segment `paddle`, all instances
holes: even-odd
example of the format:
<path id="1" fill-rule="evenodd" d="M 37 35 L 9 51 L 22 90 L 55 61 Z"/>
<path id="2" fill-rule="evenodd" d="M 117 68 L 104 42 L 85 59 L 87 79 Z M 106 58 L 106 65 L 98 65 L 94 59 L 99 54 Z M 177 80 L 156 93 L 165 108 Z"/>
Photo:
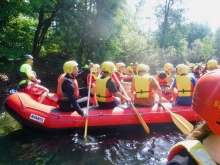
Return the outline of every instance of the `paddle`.
<path id="1" fill-rule="evenodd" d="M 150 132 L 149 127 L 147 125 L 140 114 L 135 107 L 131 101 L 131 103 L 132 107 L 137 116 L 143 127 L 147 133 L 148 135 Z M 122 85 L 115 74 L 113 72 L 113 75 L 117 81 L 124 94 L 126 95 L 127 98 L 128 96 Z"/>
<path id="2" fill-rule="evenodd" d="M 187 134 L 191 132 L 194 128 L 194 126 L 184 118 L 181 116 L 177 114 L 172 112 L 166 107 L 162 104 L 160 103 L 161 106 L 170 113 L 171 116 L 173 121 L 180 130 L 185 134 Z"/>
<path id="3" fill-rule="evenodd" d="M 89 84 L 88 95 L 87 106 L 86 111 L 86 115 L 88 115 L 89 104 L 90 98 L 90 91 L 91 87 L 92 75 L 92 71 L 90 68 L 90 75 Z M 85 125 L 84 135 L 84 139 L 87 140 L 87 134 L 88 122 L 88 118 L 86 118 Z"/>

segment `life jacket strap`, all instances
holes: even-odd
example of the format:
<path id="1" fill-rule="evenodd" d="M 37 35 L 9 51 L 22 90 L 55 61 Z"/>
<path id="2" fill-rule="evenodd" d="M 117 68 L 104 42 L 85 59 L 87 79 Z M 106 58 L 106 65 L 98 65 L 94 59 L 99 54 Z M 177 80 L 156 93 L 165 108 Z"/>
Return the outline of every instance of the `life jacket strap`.
<path id="1" fill-rule="evenodd" d="M 101 97 L 104 98 L 109 98 L 113 96 L 100 96 L 100 94 L 95 95 L 99 98 Z"/>
<path id="2" fill-rule="evenodd" d="M 135 93 L 141 93 L 141 94 L 145 93 L 149 93 L 153 91 L 142 91 L 142 90 L 138 92 Z"/>
<path id="3" fill-rule="evenodd" d="M 193 92 L 193 90 L 186 90 L 184 89 L 180 91 L 178 89 L 178 92 L 183 92 L 181 93 L 189 92 Z"/>

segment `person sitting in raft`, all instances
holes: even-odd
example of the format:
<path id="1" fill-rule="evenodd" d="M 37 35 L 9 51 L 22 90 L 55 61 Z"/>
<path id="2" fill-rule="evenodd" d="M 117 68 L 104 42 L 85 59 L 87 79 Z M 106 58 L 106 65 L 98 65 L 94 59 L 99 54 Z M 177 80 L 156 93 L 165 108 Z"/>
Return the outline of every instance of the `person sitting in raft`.
<path id="1" fill-rule="evenodd" d="M 150 69 L 148 65 L 143 64 L 139 64 L 137 67 L 137 75 L 135 75 L 132 81 L 131 86 L 131 98 L 133 98 L 134 105 L 135 104 L 145 106 L 152 106 L 157 102 L 162 103 L 162 92 L 161 88 L 158 83 L 152 75 L 151 77 L 148 73 Z M 156 92 L 158 95 L 157 100 L 156 97 Z"/>
<path id="2" fill-rule="evenodd" d="M 117 63 L 116 64 L 116 69 L 117 69 L 112 75 L 112 79 L 113 79 L 117 89 L 118 89 L 118 91 L 124 95 L 122 87 L 121 89 L 120 87 L 120 83 L 126 92 L 127 93 L 129 93 L 130 89 L 130 87 L 131 83 L 127 82 L 125 82 L 123 81 L 125 68 L 125 64 L 121 62 Z M 123 103 L 125 100 L 120 101 Z"/>
<path id="3" fill-rule="evenodd" d="M 136 69 L 138 64 L 140 63 L 136 62 L 135 61 L 135 65 L 133 67 L 133 71 L 136 76 L 137 74 Z"/>
<path id="4" fill-rule="evenodd" d="M 120 89 L 120 85 L 119 83 L 120 81 L 121 85 L 123 85 L 123 87 L 128 86 L 130 86 L 131 83 L 125 82 L 123 80 L 124 76 L 123 72 L 124 74 L 125 68 L 125 64 L 121 62 L 117 63 L 116 64 L 116 69 L 117 69 L 112 75 L 112 79 L 113 79 L 116 86 L 119 92 L 120 91 L 122 93 Z M 117 81 L 118 79 L 119 81 L 119 82 Z"/>
<path id="5" fill-rule="evenodd" d="M 165 91 L 169 92 L 168 91 L 164 89 L 167 88 L 168 88 L 173 81 L 172 75 L 173 65 L 170 63 L 166 63 L 164 66 L 164 71 L 161 71 L 158 75 L 158 81 L 160 86 L 165 93 Z"/>
<path id="6" fill-rule="evenodd" d="M 133 63 L 129 63 L 131 64 L 126 68 L 126 75 L 133 75 L 134 74 L 133 71 Z"/>
<path id="7" fill-rule="evenodd" d="M 200 66 L 199 65 L 195 65 L 192 70 L 192 72 L 197 81 L 199 81 L 197 80 L 201 77 L 200 74 Z"/>
<path id="8" fill-rule="evenodd" d="M 101 77 L 96 79 L 96 96 L 99 107 L 100 108 L 109 109 L 114 108 L 118 105 L 119 105 L 121 99 L 125 100 L 129 102 L 131 101 L 131 99 L 123 96 L 117 89 L 114 82 L 111 77 L 115 69 L 115 66 L 113 62 L 107 61 L 105 62 L 103 62 L 101 66 L 101 71 L 102 69 L 103 74 Z"/>
<path id="9" fill-rule="evenodd" d="M 64 73 L 59 76 L 58 81 L 57 90 L 57 94 L 59 99 L 58 103 L 59 105 L 61 110 L 68 111 L 77 111 L 78 114 L 85 118 L 87 118 L 87 114 L 86 116 L 81 108 L 86 107 L 87 105 L 88 97 L 80 97 L 80 93 L 77 80 L 79 78 L 81 78 L 85 76 L 89 73 L 90 73 L 90 69 L 93 67 L 93 63 L 90 63 L 87 69 L 80 73 L 78 73 L 78 63 L 75 61 L 69 61 L 65 63 L 64 62 L 63 69 Z"/>
<path id="10" fill-rule="evenodd" d="M 168 159 L 167 165 L 219 165 L 220 163 L 220 112 L 219 108 L 220 102 L 220 97 L 219 93 L 220 89 L 219 83 L 220 79 L 220 70 L 217 69 L 201 77 L 196 86 L 195 87 L 193 96 L 192 109 L 203 119 L 189 135 L 187 139 L 176 144 L 171 148 L 168 154 L 167 161 Z M 209 85 L 212 89 L 206 89 Z"/>
<path id="11" fill-rule="evenodd" d="M 207 67 L 208 71 L 212 71 L 213 70 L 218 69 L 218 62 L 215 60 L 209 60 L 207 63 Z"/>
<path id="12" fill-rule="evenodd" d="M 42 83 L 41 82 L 41 80 L 36 78 L 36 73 L 33 71 L 32 70 L 33 60 L 33 56 L 28 54 L 27 53 L 24 57 L 25 62 L 20 66 L 18 75 L 19 74 L 18 79 L 19 83 L 18 90 L 26 92 L 31 94 L 41 96 L 38 98 L 38 102 L 41 103 L 43 102 L 46 97 L 51 100 L 56 102 L 57 100 L 58 99 L 49 96 L 49 90 L 46 88 L 38 84 Z"/>
<path id="13" fill-rule="evenodd" d="M 91 82 L 91 87 L 90 92 L 93 96 L 94 94 L 95 90 L 94 92 L 95 83 L 96 79 L 101 75 L 99 75 L 100 73 L 100 69 L 101 71 L 100 66 L 99 64 L 95 64 L 91 69 L 92 73 Z M 89 86 L 90 80 L 90 74 L 88 74 L 87 79 L 87 88 Z"/>
<path id="14" fill-rule="evenodd" d="M 203 64 L 202 66 L 201 64 L 201 76 L 200 77 L 207 73 L 207 64 Z"/>
<path id="15" fill-rule="evenodd" d="M 196 80 L 194 76 L 188 73 L 189 71 L 189 67 L 184 64 L 178 64 L 176 67 L 176 76 L 172 84 L 171 85 L 170 90 L 173 96 L 173 102 L 181 105 L 185 105 L 190 106 L 192 103 L 192 96 L 194 89 L 194 88 L 196 84 Z"/>

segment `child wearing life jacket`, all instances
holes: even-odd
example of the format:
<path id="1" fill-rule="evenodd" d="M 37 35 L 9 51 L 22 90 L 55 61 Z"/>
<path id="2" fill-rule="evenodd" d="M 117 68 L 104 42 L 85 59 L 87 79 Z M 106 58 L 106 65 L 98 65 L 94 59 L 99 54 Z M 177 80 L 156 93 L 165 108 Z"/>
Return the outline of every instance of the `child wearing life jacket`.
<path id="1" fill-rule="evenodd" d="M 172 97 L 172 95 L 170 91 L 169 92 L 169 88 L 173 81 L 172 75 L 173 65 L 170 63 L 166 63 L 164 66 L 164 71 L 162 71 L 159 73 L 157 79 L 158 77 L 158 81 L 160 86 L 162 90 L 162 96 L 168 100 L 170 100 Z"/>
<path id="2" fill-rule="evenodd" d="M 195 112 L 203 118 L 203 121 L 197 125 L 197 126 L 190 134 L 186 140 L 179 142 L 172 147 L 169 152 L 167 159 L 168 160 L 167 165 L 219 165 L 220 163 L 220 108 L 219 110 L 220 104 L 220 96 L 219 94 L 220 88 L 219 84 L 220 80 L 220 69 L 215 69 L 217 70 L 212 71 L 208 74 L 202 76 L 195 87 L 193 97 L 192 107 Z M 207 89 L 208 85 L 210 88 Z"/>
<path id="3" fill-rule="evenodd" d="M 158 75 L 158 81 L 160 86 L 163 87 L 169 87 L 170 85 L 173 81 L 172 75 L 173 65 L 170 63 L 166 63 L 164 66 L 164 71 L 160 72 Z"/>

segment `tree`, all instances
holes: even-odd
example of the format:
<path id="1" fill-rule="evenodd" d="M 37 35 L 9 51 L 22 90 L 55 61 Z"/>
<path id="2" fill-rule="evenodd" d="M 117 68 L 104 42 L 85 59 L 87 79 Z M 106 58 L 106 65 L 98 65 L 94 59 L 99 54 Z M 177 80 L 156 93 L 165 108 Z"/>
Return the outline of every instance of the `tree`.
<path id="1" fill-rule="evenodd" d="M 215 47 L 217 56 L 220 57 L 220 27 L 218 28 L 217 28 L 215 36 Z"/>
<path id="2" fill-rule="evenodd" d="M 160 48 L 166 48 L 170 46 L 174 46 L 175 44 L 175 42 L 173 42 L 173 39 L 177 33 L 178 35 L 176 36 L 181 37 L 176 40 L 179 40 L 183 38 L 184 34 L 181 36 L 182 33 L 180 33 L 185 31 L 181 29 L 182 23 L 183 25 L 185 18 L 184 20 L 183 13 L 186 11 L 182 8 L 179 8 L 178 5 L 179 3 L 181 6 L 182 2 L 181 0 L 164 0 L 164 3 L 160 3 L 156 6 L 155 10 L 155 14 L 157 18 L 159 29 L 157 33 L 157 40 L 159 44 Z"/>
<path id="3" fill-rule="evenodd" d="M 185 9 L 181 7 L 182 1 L 183 0 L 164 0 L 163 3 L 159 3 L 156 7 L 155 10 L 155 14 L 157 18 L 159 29 L 156 33 L 156 39 L 161 49 L 161 62 L 165 61 L 164 60 L 164 56 L 165 50 L 166 49 L 170 47 L 174 47 L 177 51 L 177 55 L 181 58 L 182 58 L 183 52 L 181 52 L 185 46 L 184 40 L 187 33 L 185 26 L 183 26 L 185 19 L 182 14 L 185 12 Z"/>
<path id="4" fill-rule="evenodd" d="M 190 48 L 192 48 L 192 43 L 196 40 L 198 39 L 203 40 L 204 37 L 206 36 L 210 36 L 212 35 L 211 30 L 211 28 L 205 25 L 196 23 L 197 22 L 192 22 L 187 25 L 188 29 L 187 40 L 189 49 Z"/>

